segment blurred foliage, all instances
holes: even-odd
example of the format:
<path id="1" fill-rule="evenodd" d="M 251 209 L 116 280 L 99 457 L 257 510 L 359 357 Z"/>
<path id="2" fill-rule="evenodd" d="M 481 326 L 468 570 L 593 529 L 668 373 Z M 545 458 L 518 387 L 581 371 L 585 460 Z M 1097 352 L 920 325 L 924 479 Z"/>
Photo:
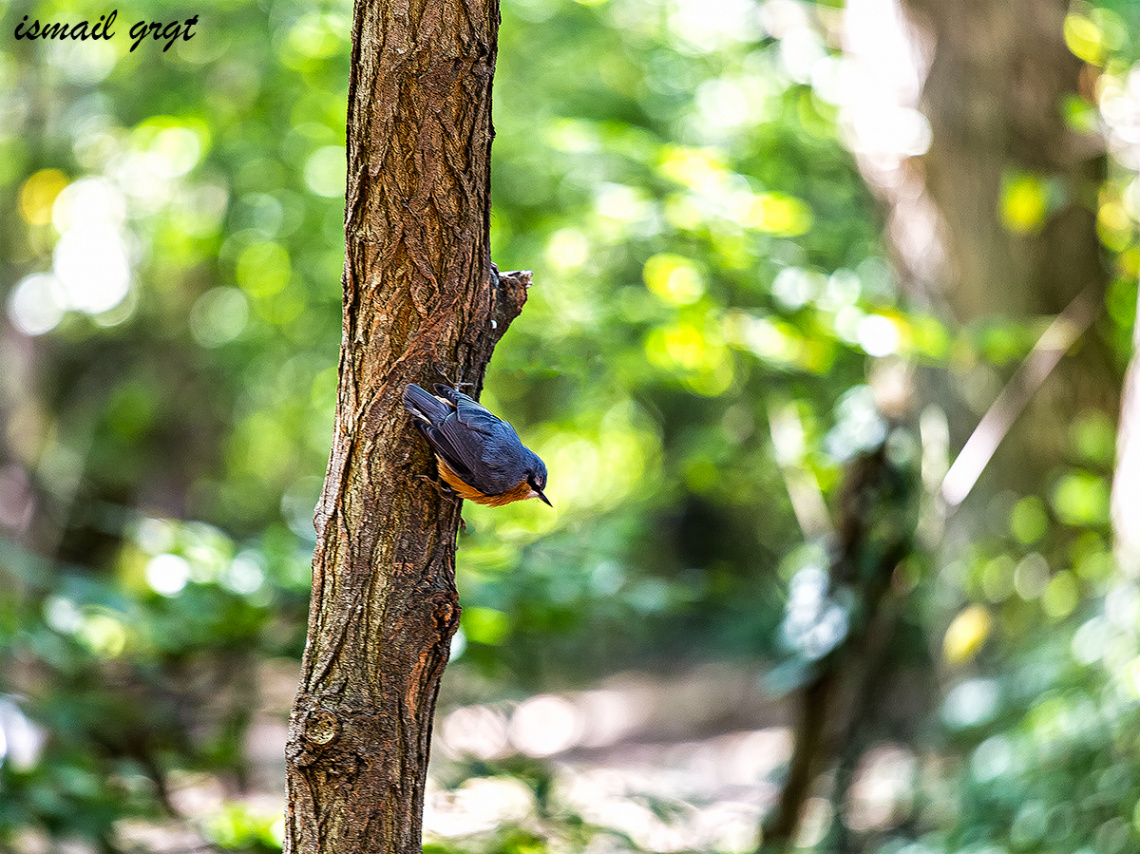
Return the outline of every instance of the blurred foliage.
<path id="1" fill-rule="evenodd" d="M 245 745 L 264 661 L 302 652 L 314 507 L 330 445 L 340 333 L 345 99 L 351 11 L 347 2 L 201 2 L 189 7 L 153 3 L 144 15 L 165 22 L 200 16 L 194 40 L 130 49 L 126 31 L 145 11 L 120 9 L 119 38 L 101 42 L 4 40 L 0 60 L 0 238 L 0 280 L 7 308 L 0 399 L 0 849 L 22 852 L 79 841 L 105 851 L 143 850 L 123 838 L 132 821 L 163 823 L 180 810 L 170 780 L 205 772 L 236 794 L 250 785 Z M 492 361 L 484 402 L 507 416 L 549 465 L 554 506 L 465 507 L 458 568 L 464 615 L 448 677 L 457 703 L 581 685 L 622 668 L 675 668 L 711 659 L 736 660 L 751 672 L 810 668 L 819 655 L 787 641 L 788 604 L 823 559 L 794 514 L 788 484 L 804 477 L 834 503 L 842 464 L 885 438 L 872 380 L 918 363 L 940 369 L 981 362 L 1006 375 L 1030 349 L 1044 327 L 997 318 L 961 331 L 901 305 L 877 206 L 844 146 L 835 99 L 837 3 L 658 0 L 514 0 L 504 4 L 495 98 L 493 257 L 502 269 L 533 268 L 531 300 Z M 977 535 L 937 573 L 912 569 L 908 643 L 937 650 L 945 696 L 922 744 L 912 812 L 865 843 L 883 854 L 1002 851 L 1129 852 L 1140 846 L 1140 774 L 1135 737 L 1140 691 L 1137 585 L 1112 565 L 1107 514 L 1115 426 L 1100 415 L 1076 414 L 1071 449 L 1039 496 L 998 495 L 972 507 Z M 1128 359 L 1140 265 L 1140 188 L 1128 122 L 1137 96 L 1137 8 L 1128 0 L 1074 5 L 1064 28 L 1070 49 L 1097 69 L 1097 105 L 1078 99 L 1063 106 L 1073 126 L 1101 128 L 1109 142 L 1111 174 L 1098 199 L 1100 236 L 1116 267 L 1101 330 Z M 432 842 L 425 851 L 637 850 L 629 835 L 591 823 L 554 797 L 543 767 L 500 771 L 533 790 L 537 817 L 464 842 Z M 275 850 L 281 828 L 235 799 L 197 830 L 221 851 Z M 1010 231 L 1032 233 L 1062 202 L 1046 175 L 1011 174 L 1000 207 Z M 0 21 L 93 19 L 107 11 L 87 4 L 6 0 Z"/>

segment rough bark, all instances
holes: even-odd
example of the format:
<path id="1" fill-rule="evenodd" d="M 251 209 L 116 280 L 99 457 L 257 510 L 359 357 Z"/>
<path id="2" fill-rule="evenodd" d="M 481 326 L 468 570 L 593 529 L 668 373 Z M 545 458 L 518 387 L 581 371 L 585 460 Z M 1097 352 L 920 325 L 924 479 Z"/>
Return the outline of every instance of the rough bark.
<path id="1" fill-rule="evenodd" d="M 455 538 L 460 507 L 417 477 L 433 471 L 427 447 L 412 429 L 400 399 L 406 383 L 440 381 L 435 367 L 442 363 L 452 380 L 472 383 L 476 395 L 494 346 L 524 303 L 530 274 L 498 274 L 489 261 L 489 156 L 493 133 L 490 101 L 499 17 L 498 0 L 418 0 L 378 3 L 356 0 L 349 99 L 342 343 L 335 431 L 323 492 L 315 516 L 316 534 L 308 639 L 287 742 L 287 852 L 418 852 L 433 710 L 459 612 L 454 576 Z"/>

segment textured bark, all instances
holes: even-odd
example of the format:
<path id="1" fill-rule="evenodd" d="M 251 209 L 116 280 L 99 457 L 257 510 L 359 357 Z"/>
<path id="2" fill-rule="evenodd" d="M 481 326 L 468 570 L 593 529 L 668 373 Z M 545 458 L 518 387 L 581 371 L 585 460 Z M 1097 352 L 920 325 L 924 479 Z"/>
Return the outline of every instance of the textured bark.
<path id="1" fill-rule="evenodd" d="M 335 431 L 324 488 L 314 519 L 317 531 L 307 645 L 286 748 L 288 801 L 285 852 L 418 852 L 433 709 L 459 612 L 453 569 L 459 506 L 416 477 L 433 471 L 427 447 L 411 427 L 400 400 L 406 383 L 440 381 L 435 366 L 442 363 L 452 380 L 471 383 L 477 395 L 494 345 L 523 306 L 530 274 L 497 274 L 488 256 L 491 91 L 499 16 L 497 0 L 416 0 L 379 3 L 356 1 L 349 103 L 342 347 Z"/>

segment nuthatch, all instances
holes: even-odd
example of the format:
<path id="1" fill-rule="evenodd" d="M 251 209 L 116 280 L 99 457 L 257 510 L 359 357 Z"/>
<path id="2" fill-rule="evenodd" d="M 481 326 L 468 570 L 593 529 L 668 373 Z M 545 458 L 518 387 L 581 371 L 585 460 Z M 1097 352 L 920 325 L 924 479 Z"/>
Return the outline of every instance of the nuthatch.
<path id="1" fill-rule="evenodd" d="M 403 393 L 404 405 L 436 454 L 440 477 L 458 496 L 483 504 L 498 506 L 535 497 L 552 506 L 543 492 L 547 481 L 547 471 L 544 463 L 534 452 L 524 446 L 512 426 L 492 413 L 469 396 L 442 384 L 435 384 L 436 396 L 411 383 Z"/>

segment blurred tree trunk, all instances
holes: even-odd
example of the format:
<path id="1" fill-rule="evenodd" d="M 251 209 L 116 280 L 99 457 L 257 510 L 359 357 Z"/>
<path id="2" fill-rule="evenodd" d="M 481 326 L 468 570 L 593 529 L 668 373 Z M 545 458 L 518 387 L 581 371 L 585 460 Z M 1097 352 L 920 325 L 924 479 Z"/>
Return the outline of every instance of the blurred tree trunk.
<path id="1" fill-rule="evenodd" d="M 427 447 L 411 428 L 400 398 L 406 383 L 439 381 L 434 366 L 442 361 L 454 379 L 472 383 L 477 394 L 494 345 L 523 306 L 530 274 L 496 274 L 488 255 L 491 94 L 499 18 L 498 0 L 416 0 L 388 4 L 356 0 L 348 107 L 348 172 L 345 226 L 347 249 L 343 280 L 343 333 L 335 430 L 323 493 L 315 514 L 317 533 L 307 645 L 286 748 L 288 804 L 285 852 L 306 852 L 418 852 L 433 710 L 459 612 L 453 567 L 459 507 L 416 477 L 432 470 Z"/>
<path id="2" fill-rule="evenodd" d="M 1059 313 L 1083 291 L 1094 305 L 1102 304 L 1107 278 L 1096 229 L 1098 189 L 1104 177 L 1105 160 L 1098 136 L 1076 131 L 1064 119 L 1066 105 L 1081 95 L 1091 100 L 1094 74 L 1066 48 L 1062 31 L 1069 0 L 900 0 L 929 64 L 919 106 L 931 124 L 932 140 L 928 153 L 908 164 L 934 225 L 933 241 L 910 240 L 906 222 L 894 231 L 905 273 L 922 301 L 940 304 L 953 321 L 967 323 L 994 316 L 1017 322 Z M 1042 477 L 1064 457 L 1073 416 L 1091 408 L 1116 416 L 1120 386 L 1119 373 L 1100 338 L 1087 334 L 1040 390 L 995 457 L 989 483 L 1025 491 L 1042 489 Z M 955 445 L 960 445 L 996 392 L 993 375 L 977 365 L 956 369 L 953 391 L 968 404 L 950 412 Z M 947 389 L 935 390 L 934 399 L 944 402 Z"/>
<path id="3" fill-rule="evenodd" d="M 1069 0 L 864 0 L 848 3 L 848 27 L 853 55 L 863 58 L 908 42 L 922 83 L 918 104 L 905 102 L 911 79 L 887 80 L 897 88 L 901 107 L 919 107 L 931 125 L 930 147 L 921 157 L 865 157 L 861 163 L 870 183 L 882 191 L 889 210 L 894 253 L 913 301 L 933 306 L 952 326 L 993 318 L 1021 325 L 1060 314 L 1082 294 L 1091 304 L 1102 305 L 1107 278 L 1096 229 L 1097 199 L 1106 163 L 1097 138 L 1074 131 L 1063 118 L 1067 100 L 1083 94 L 1091 100 L 1092 74 L 1065 46 L 1062 30 Z M 857 599 L 872 621 L 850 637 L 803 692 L 789 779 L 765 830 L 762 851 L 788 851 L 799 825 L 804 801 L 821 772 L 839 762 L 831 797 L 836 814 L 828 851 L 858 851 L 844 814 L 856 751 L 882 715 L 890 695 L 881 688 L 893 676 L 883 667 L 900 665 L 886 651 L 901 648 L 896 620 L 873 589 Z M 1121 381 L 1103 340 L 1086 334 L 1039 390 L 995 456 L 983 492 L 1009 488 L 1041 492 L 1046 475 L 1065 458 L 1072 420 L 1088 408 L 1116 414 Z M 980 363 L 958 362 L 947 380 L 931 370 L 922 397 L 947 409 L 957 446 L 961 446 L 1006 379 Z M 884 24 L 904 27 L 903 35 L 884 33 Z M 880 565 L 886 578 L 897 558 Z"/>
<path id="4" fill-rule="evenodd" d="M 913 554 L 919 494 L 919 473 L 891 456 L 890 443 L 912 442 L 901 426 L 894 426 L 891 439 L 851 460 L 845 467 L 837 508 L 836 529 L 830 544 L 831 560 L 824 600 L 842 605 L 846 626 L 831 652 L 811 666 L 811 673 L 799 693 L 793 754 L 776 805 L 764 820 L 757 854 L 780 854 L 791 849 L 804 816 L 805 806 L 820 774 L 835 769 L 831 795 L 834 817 L 825 850 L 838 852 L 850 850 L 845 801 L 857 759 L 884 716 L 882 706 L 899 701 L 888 683 L 892 641 L 896 636 L 905 594 L 890 589 L 898 566 Z"/>

